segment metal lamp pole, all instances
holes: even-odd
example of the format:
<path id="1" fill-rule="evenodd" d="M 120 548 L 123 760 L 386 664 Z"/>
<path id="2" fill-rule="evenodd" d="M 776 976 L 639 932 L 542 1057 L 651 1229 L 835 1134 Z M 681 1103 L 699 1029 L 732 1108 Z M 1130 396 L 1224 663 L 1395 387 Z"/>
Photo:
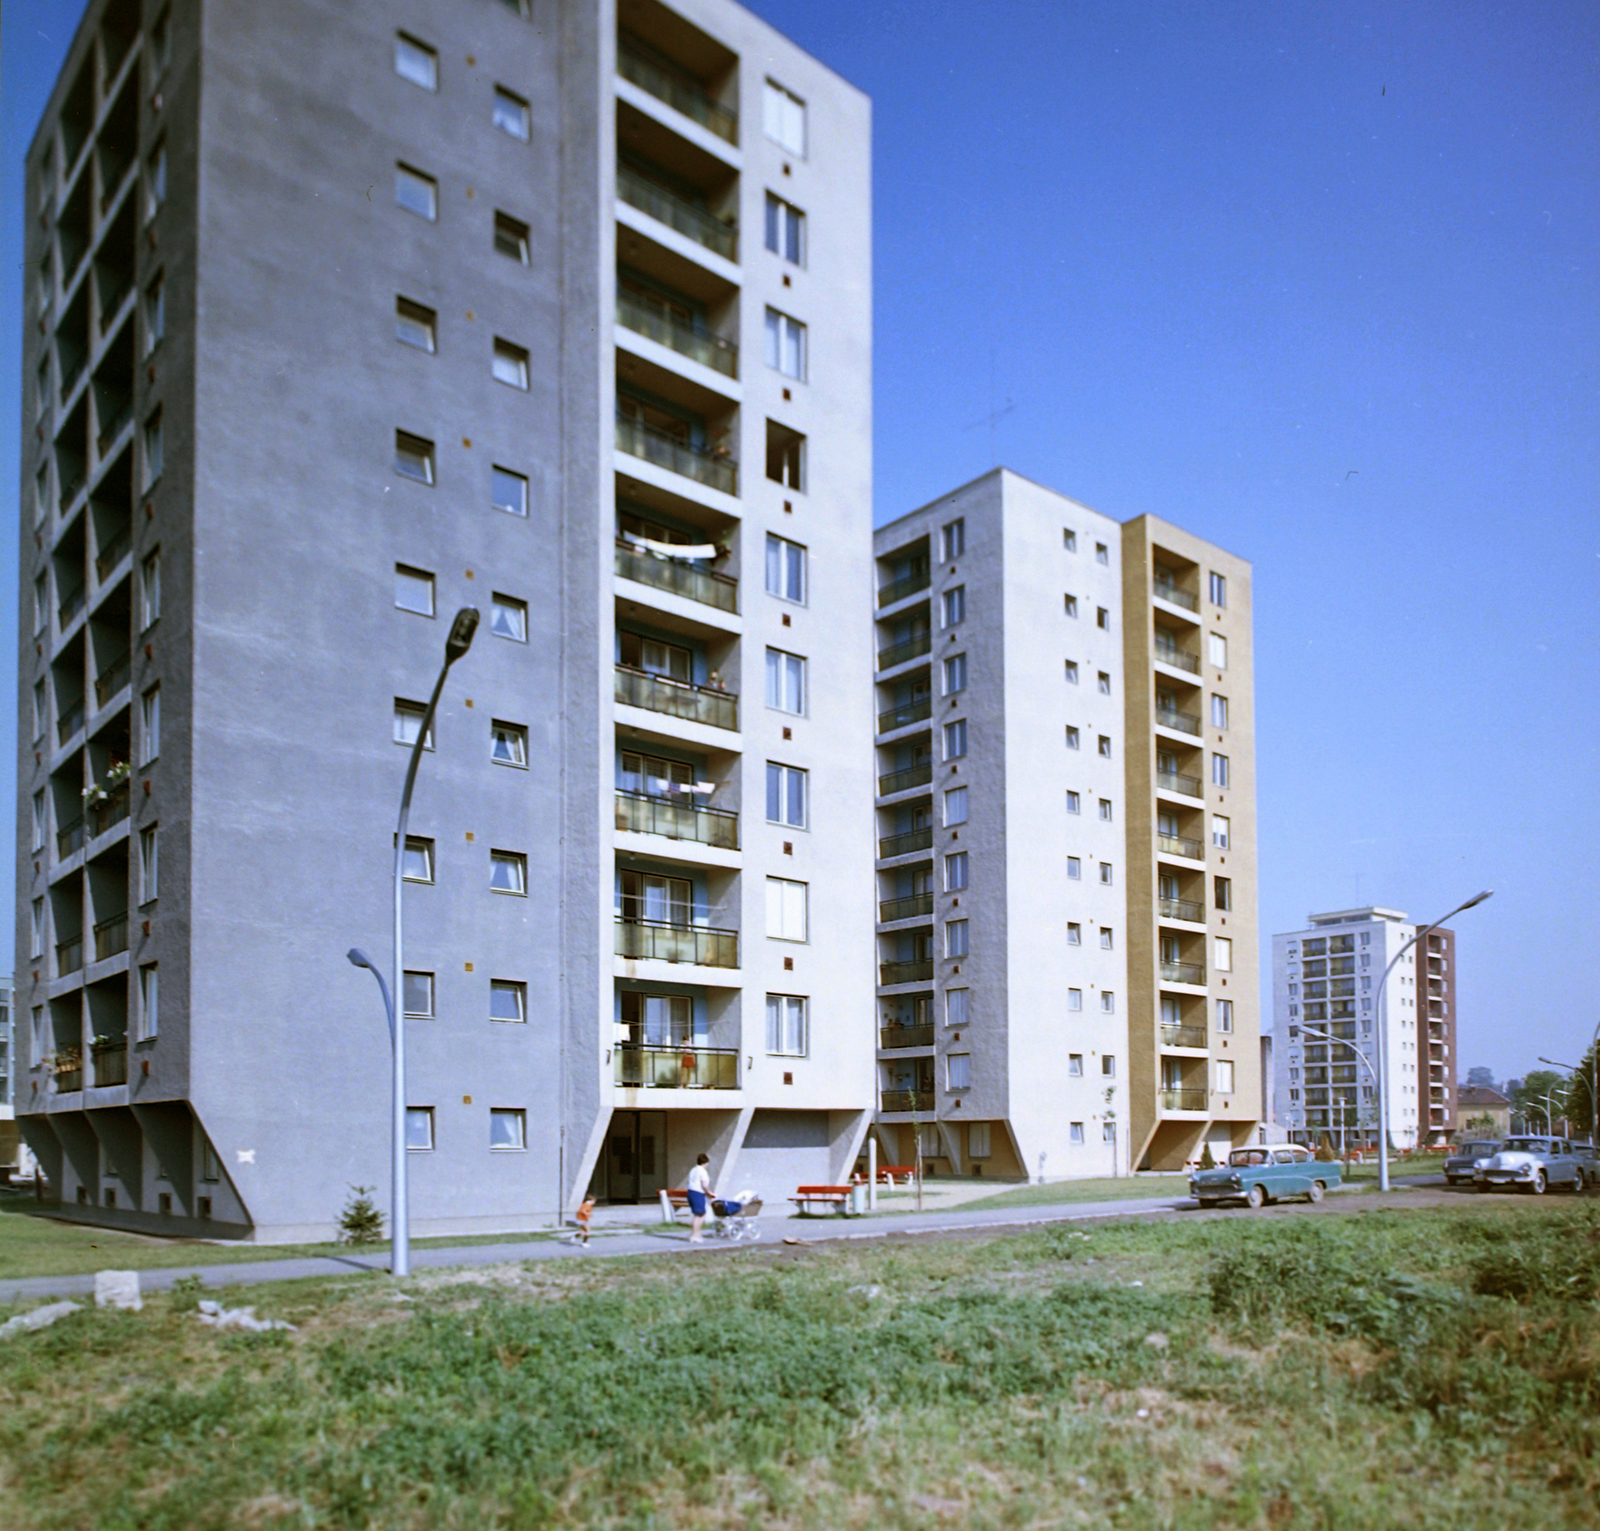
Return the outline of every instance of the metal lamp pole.
<path id="1" fill-rule="evenodd" d="M 1300 1027 L 1302 1036 L 1314 1036 L 1335 1045 L 1342 1045 L 1350 1049 L 1365 1067 L 1375 1086 L 1381 1092 L 1381 1086 L 1371 1061 L 1364 1052 L 1349 1040 L 1335 1037 L 1330 1034 L 1307 1027 L 1303 1023 Z M 1358 1104 L 1358 1118 L 1357 1125 L 1360 1126 L 1360 1109 Z"/>
<path id="2" fill-rule="evenodd" d="M 1388 976 L 1407 951 L 1429 932 L 1439 927 L 1458 914 L 1485 901 L 1492 896 L 1493 890 L 1484 890 L 1461 904 L 1430 924 L 1419 927 L 1388 964 L 1377 987 L 1375 1005 L 1378 1023 L 1378 1051 L 1382 1066 L 1382 1074 L 1378 1081 L 1380 1129 L 1379 1159 L 1379 1188 L 1382 1193 L 1390 1190 L 1389 1157 L 1390 1101 L 1389 1081 L 1390 1065 L 1387 1044 L 1387 1016 L 1383 1001 L 1383 993 Z"/>
<path id="3" fill-rule="evenodd" d="M 392 1039 L 392 1152 L 391 1273 L 397 1277 L 410 1274 L 406 1110 L 405 1041 L 403 999 L 403 912 L 404 858 L 412 794 L 421 759 L 445 681 L 453 664 L 468 652 L 481 617 L 478 608 L 464 607 L 457 611 L 446 640 L 444 660 L 412 746 L 403 785 L 395 841 L 393 871 L 393 982 L 392 995 L 375 965 L 354 947 L 346 954 L 353 965 L 372 970 L 382 991 Z"/>

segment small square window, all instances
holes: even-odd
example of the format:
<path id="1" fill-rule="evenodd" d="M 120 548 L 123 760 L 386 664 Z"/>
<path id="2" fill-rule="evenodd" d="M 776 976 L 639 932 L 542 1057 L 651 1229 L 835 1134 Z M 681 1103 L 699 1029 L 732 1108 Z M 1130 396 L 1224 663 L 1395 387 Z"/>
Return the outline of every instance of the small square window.
<path id="1" fill-rule="evenodd" d="M 1116 1060 L 1114 1055 L 1104 1054 L 1102 1058 L 1102 1076 L 1107 1077 L 1116 1077 Z M 1102 1009 L 1114 1010 L 1114 996 L 1108 995 L 1102 995 Z M 1111 1000 L 1110 1004 L 1105 1003 L 1107 999 Z"/>
<path id="2" fill-rule="evenodd" d="M 766 762 L 766 817 L 769 822 L 783 824 L 796 828 L 804 828 L 807 822 L 808 774 L 805 770 L 773 762 Z"/>
<path id="3" fill-rule="evenodd" d="M 947 1088 L 951 1091 L 963 1091 L 971 1088 L 971 1054 L 958 1054 L 947 1054 Z"/>
<path id="4" fill-rule="evenodd" d="M 968 814 L 968 789 L 964 786 L 947 790 L 944 795 L 944 821 L 947 826 L 958 825 L 967 822 Z"/>
<path id="5" fill-rule="evenodd" d="M 434 883 L 434 841 L 423 837 L 407 836 L 404 855 L 402 876 L 405 881 L 429 884 Z"/>
<path id="6" fill-rule="evenodd" d="M 494 1151 L 522 1151 L 525 1147 L 525 1112 L 520 1109 L 490 1108 L 489 1148 Z"/>
<path id="7" fill-rule="evenodd" d="M 406 1111 L 406 1148 L 413 1152 L 429 1152 L 435 1148 L 434 1127 L 434 1112 L 432 1107 L 408 1107 Z"/>
<path id="8" fill-rule="evenodd" d="M 1114 930 L 1110 927 L 1101 927 L 1099 934 L 1099 940 L 1100 948 L 1104 950 L 1114 950 Z"/>
<path id="9" fill-rule="evenodd" d="M 1070 855 L 1067 859 L 1067 875 L 1069 879 L 1076 880 L 1081 879 L 1081 858 Z"/>
<path id="10" fill-rule="evenodd" d="M 943 732 L 944 748 L 944 757 L 947 761 L 962 758 L 967 754 L 967 719 L 958 719 L 945 724 Z"/>
<path id="11" fill-rule="evenodd" d="M 432 485 L 435 481 L 435 462 L 434 445 L 431 441 L 397 430 L 395 436 L 395 471 L 400 475 L 426 485 Z"/>
<path id="12" fill-rule="evenodd" d="M 403 297 L 396 297 L 396 338 L 401 342 L 430 353 L 436 351 L 436 330 L 437 316 L 435 311 Z"/>
<path id="13" fill-rule="evenodd" d="M 964 620 L 966 614 L 965 595 L 965 586 L 957 586 L 944 592 L 942 597 L 943 621 L 946 628 L 952 627 Z"/>
<path id="14" fill-rule="evenodd" d="M 526 1021 L 526 984 L 516 981 L 492 980 L 490 986 L 490 1020 L 498 1022 L 521 1023 Z"/>
<path id="15" fill-rule="evenodd" d="M 943 529 L 943 560 L 947 562 L 953 561 L 964 555 L 965 543 L 965 529 L 964 518 L 959 518 L 946 525 Z"/>
<path id="16" fill-rule="evenodd" d="M 1082 946 L 1082 928 L 1080 922 L 1067 922 L 1067 945 L 1072 946 Z"/>
<path id="17" fill-rule="evenodd" d="M 1110 758 L 1112 755 L 1112 742 L 1109 736 L 1102 735 L 1098 737 L 1098 753 L 1101 757 Z"/>
<path id="18" fill-rule="evenodd" d="M 1108 608 L 1097 608 L 1097 627 L 1102 630 L 1110 631 L 1110 614 Z"/>
<path id="19" fill-rule="evenodd" d="M 494 508 L 516 516 L 524 517 L 528 516 L 528 479 L 524 476 L 497 465 L 493 467 L 492 504 Z"/>
<path id="20" fill-rule="evenodd" d="M 970 1009 L 970 991 L 964 988 L 946 990 L 946 1025 L 953 1027 L 964 1027 L 969 1023 Z"/>
<path id="21" fill-rule="evenodd" d="M 769 1055 L 801 1057 L 806 1056 L 808 1049 L 808 1006 L 805 997 L 779 994 L 768 994 L 765 999 L 766 1017 L 766 1050 Z"/>
<path id="22" fill-rule="evenodd" d="M 496 763 L 523 768 L 527 767 L 527 732 L 524 726 L 495 719 L 491 726 L 491 759 Z"/>
<path id="23" fill-rule="evenodd" d="M 436 91 L 438 83 L 438 61 L 436 52 L 427 45 L 401 32 L 395 39 L 395 71 L 401 77 L 429 91 Z"/>
<path id="24" fill-rule="evenodd" d="M 806 547 L 769 532 L 765 545 L 765 590 L 781 599 L 803 605 L 806 598 Z"/>
<path id="25" fill-rule="evenodd" d="M 801 382 L 807 376 L 807 328 L 804 323 L 769 306 L 765 311 L 765 363 L 785 376 Z"/>
<path id="26" fill-rule="evenodd" d="M 763 102 L 763 129 L 766 137 L 797 157 L 804 157 L 806 150 L 806 106 L 804 101 L 773 81 L 767 80 L 764 87 Z"/>
<path id="27" fill-rule="evenodd" d="M 396 698 L 394 702 L 393 725 L 393 741 L 406 746 L 414 745 L 419 735 L 426 712 L 426 707 L 423 703 Z M 424 749 L 433 750 L 434 744 L 431 725 L 423 744 Z"/>
<path id="28" fill-rule="evenodd" d="M 1066 807 L 1069 814 L 1076 815 L 1081 812 L 1081 804 L 1080 793 L 1068 789 L 1066 793 Z"/>
<path id="29" fill-rule="evenodd" d="M 1219 694 L 1212 694 L 1210 700 L 1210 714 L 1212 726 L 1221 729 L 1227 729 L 1229 725 L 1229 713 L 1228 698 Z"/>
<path id="30" fill-rule="evenodd" d="M 1083 1055 L 1072 1052 L 1069 1056 L 1069 1077 L 1083 1077 Z"/>
<path id="31" fill-rule="evenodd" d="M 1099 694 L 1108 696 L 1112 694 L 1111 677 L 1108 672 L 1098 672 L 1097 683 Z"/>
<path id="32" fill-rule="evenodd" d="M 1209 592 L 1211 603 L 1220 608 L 1227 608 L 1227 588 L 1225 575 L 1215 572 L 1209 572 Z"/>
<path id="33" fill-rule="evenodd" d="M 805 216 L 803 211 L 768 191 L 765 204 L 765 246 L 768 251 L 779 255 L 791 264 L 804 266 Z"/>
<path id="34" fill-rule="evenodd" d="M 518 261 L 525 266 L 529 264 L 529 226 L 503 212 L 496 211 L 494 218 L 494 247 L 498 253 Z"/>
<path id="35" fill-rule="evenodd" d="M 1113 820 L 1113 805 L 1111 800 L 1101 798 L 1098 802 L 1100 820 L 1109 822 Z"/>
<path id="36" fill-rule="evenodd" d="M 1076 596 L 1068 594 L 1064 596 L 1064 607 L 1066 616 L 1073 618 L 1078 617 L 1078 604 Z"/>
<path id="37" fill-rule="evenodd" d="M 766 881 L 766 933 L 769 938 L 801 942 L 808 941 L 808 885 L 804 882 L 768 877 Z"/>
<path id="38" fill-rule="evenodd" d="M 409 970 L 404 973 L 404 995 L 403 1008 L 405 1016 L 431 1018 L 435 1015 L 434 1001 L 435 989 L 433 972 Z"/>
<path id="39" fill-rule="evenodd" d="M 1085 1143 L 1084 1126 L 1083 1122 L 1070 1122 L 1069 1127 L 1069 1140 L 1071 1145 L 1080 1146 Z"/>
<path id="40" fill-rule="evenodd" d="M 1208 658 L 1208 663 L 1219 670 L 1227 667 L 1227 643 L 1224 636 L 1216 633 L 1210 633 L 1207 640 Z"/>
<path id="41" fill-rule="evenodd" d="M 801 493 L 804 489 L 804 451 L 806 439 L 802 434 L 769 419 L 766 423 L 766 478 L 785 487 Z"/>
<path id="42" fill-rule="evenodd" d="M 1230 785 L 1230 764 L 1228 756 L 1215 752 L 1212 756 L 1212 784 L 1224 789 Z"/>
<path id="43" fill-rule="evenodd" d="M 396 563 L 395 568 L 395 606 L 400 609 L 432 617 L 435 613 L 435 580 L 431 572 Z"/>
<path id="44" fill-rule="evenodd" d="M 1079 684 L 1079 666 L 1076 661 L 1065 660 L 1065 678 L 1067 683 L 1075 685 Z"/>
<path id="45" fill-rule="evenodd" d="M 1076 552 L 1077 546 L 1076 532 L 1071 529 L 1063 528 L 1063 548 L 1070 552 Z"/>
<path id="46" fill-rule="evenodd" d="M 968 885 L 968 853 L 964 851 L 945 856 L 945 884 L 947 892 L 964 890 Z"/>
<path id="47" fill-rule="evenodd" d="M 403 164 L 396 164 L 395 193 L 397 205 L 429 221 L 435 221 L 437 217 L 437 183 L 433 178 L 418 170 Z"/>
<path id="48" fill-rule="evenodd" d="M 496 380 L 524 391 L 529 388 L 529 356 L 526 349 L 496 336 L 493 347 L 492 374 Z"/>
<path id="49" fill-rule="evenodd" d="M 518 642 L 527 642 L 527 603 L 495 591 L 492 598 L 490 630 L 494 635 Z"/>
<path id="50" fill-rule="evenodd" d="M 492 891 L 519 896 L 526 896 L 527 887 L 526 857 L 519 853 L 497 850 L 492 850 L 491 855 L 491 875 L 490 886 Z"/>
<path id="51" fill-rule="evenodd" d="M 531 120 L 529 102 L 512 92 L 497 86 L 494 93 L 492 121 L 495 127 L 522 142 L 528 142 L 531 135 Z"/>
<path id="52" fill-rule="evenodd" d="M 968 954 L 969 928 L 967 919 L 949 921 L 945 926 L 946 940 L 946 956 L 952 958 L 961 958 Z"/>
<path id="53" fill-rule="evenodd" d="M 1082 991 L 1078 988 L 1067 988 L 1067 1010 L 1074 1013 L 1082 1011 Z"/>
<path id="54" fill-rule="evenodd" d="M 1076 750 L 1081 748 L 1080 737 L 1080 731 L 1078 727 L 1068 724 L 1065 729 L 1065 740 L 1067 749 Z"/>
<path id="55" fill-rule="evenodd" d="M 1102 543 L 1096 543 L 1095 548 L 1095 555 L 1097 563 L 1104 565 L 1109 565 L 1109 551 L 1107 545 Z"/>

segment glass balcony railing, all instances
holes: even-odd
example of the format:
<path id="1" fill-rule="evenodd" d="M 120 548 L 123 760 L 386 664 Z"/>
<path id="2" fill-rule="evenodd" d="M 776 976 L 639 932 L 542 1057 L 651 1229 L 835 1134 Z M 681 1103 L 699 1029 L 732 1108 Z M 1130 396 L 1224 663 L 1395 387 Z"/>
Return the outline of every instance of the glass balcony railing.
<path id="1" fill-rule="evenodd" d="M 885 859 L 931 848 L 933 833 L 931 826 L 879 838 L 879 857 Z"/>
<path id="2" fill-rule="evenodd" d="M 737 464 L 731 459 L 694 446 L 667 432 L 625 416 L 618 416 L 615 423 L 615 443 L 618 451 L 639 458 L 723 493 L 737 496 Z"/>
<path id="3" fill-rule="evenodd" d="M 912 918 L 932 916 L 933 896 L 931 892 L 917 894 L 881 901 L 879 907 L 879 920 L 885 923 Z"/>
<path id="4" fill-rule="evenodd" d="M 930 1024 L 889 1026 L 880 1029 L 880 1047 L 887 1049 L 900 1049 L 932 1045 L 934 1041 L 934 1027 Z"/>
<path id="5" fill-rule="evenodd" d="M 878 670 L 886 670 L 931 651 L 931 633 L 922 632 L 880 650 L 877 657 Z"/>
<path id="6" fill-rule="evenodd" d="M 700 208 L 632 169 L 619 164 L 616 174 L 617 189 L 620 199 L 729 261 L 737 261 L 738 232 L 736 219 L 720 217 Z"/>
<path id="7" fill-rule="evenodd" d="M 1172 771 L 1157 771 L 1156 781 L 1159 788 L 1195 798 L 1203 798 L 1203 783 L 1200 777 Z"/>
<path id="8" fill-rule="evenodd" d="M 891 1090 L 887 1089 L 880 1092 L 880 1109 L 885 1112 L 933 1111 L 934 1107 L 934 1092 L 930 1090 Z"/>
<path id="9" fill-rule="evenodd" d="M 1205 1026 L 1171 1026 L 1163 1025 L 1160 1030 L 1161 1046 L 1168 1047 L 1203 1049 L 1209 1045 Z"/>
<path id="10" fill-rule="evenodd" d="M 1203 905 L 1197 901 L 1163 897 L 1158 900 L 1160 917 L 1198 923 L 1204 921 L 1205 914 Z"/>
<path id="11" fill-rule="evenodd" d="M 618 576 L 659 589 L 732 613 L 737 611 L 737 580 L 732 577 L 698 567 L 690 563 L 650 553 L 620 540 L 615 545 L 615 571 Z"/>
<path id="12" fill-rule="evenodd" d="M 722 1089 L 739 1089 L 739 1057 L 737 1049 L 711 1048 L 692 1043 L 668 1046 L 625 1043 L 614 1048 L 615 1084 L 636 1088 Z"/>
<path id="13" fill-rule="evenodd" d="M 931 959 L 924 960 L 880 963 L 880 983 L 885 986 L 912 982 L 932 981 L 934 965 Z"/>
<path id="14" fill-rule="evenodd" d="M 1156 722 L 1158 726 L 1199 737 L 1202 731 L 1200 717 L 1173 709 L 1157 707 Z"/>
<path id="15" fill-rule="evenodd" d="M 1180 1088 L 1178 1089 L 1163 1089 L 1160 1093 L 1160 1108 L 1165 1111 L 1205 1112 L 1208 1106 L 1208 1096 L 1205 1088 Z"/>
<path id="16" fill-rule="evenodd" d="M 879 776 L 878 785 L 879 796 L 886 796 L 916 787 L 930 784 L 932 777 L 931 763 L 924 763 Z"/>
<path id="17" fill-rule="evenodd" d="M 710 97 L 705 90 L 681 74 L 654 61 L 641 50 L 625 42 L 618 42 L 617 68 L 620 75 L 730 144 L 737 144 L 738 115 L 735 111 Z"/>
<path id="18" fill-rule="evenodd" d="M 931 717 L 931 697 L 921 697 L 883 711 L 878 716 L 878 731 L 882 733 L 891 731 Z"/>
<path id="19" fill-rule="evenodd" d="M 658 835 L 675 840 L 695 842 L 730 850 L 738 850 L 738 814 L 730 811 L 697 806 L 690 802 L 636 793 L 619 789 L 616 793 L 616 829 Z"/>
<path id="20" fill-rule="evenodd" d="M 625 291 L 617 293 L 617 322 L 624 328 L 647 337 L 687 358 L 732 378 L 738 377 L 738 346 L 722 337 L 703 333 Z"/>
<path id="21" fill-rule="evenodd" d="M 1199 612 L 1199 602 L 1198 597 L 1182 589 L 1173 583 L 1158 577 L 1153 580 L 1153 592 L 1156 597 L 1168 603 L 1193 612 Z"/>
<path id="22" fill-rule="evenodd" d="M 1182 856 L 1192 859 L 1204 859 L 1204 846 L 1201 840 L 1172 834 L 1158 832 L 1156 839 L 1158 851 Z"/>
<path id="23" fill-rule="evenodd" d="M 1201 986 L 1206 984 L 1206 971 L 1203 964 L 1190 962 L 1162 960 L 1159 965 L 1161 981 Z"/>
<path id="24" fill-rule="evenodd" d="M 731 694 L 618 664 L 615 671 L 615 698 L 617 702 L 690 721 L 731 730 L 738 729 L 738 698 Z"/>
<path id="25" fill-rule="evenodd" d="M 880 587 L 878 594 L 878 603 L 880 608 L 889 606 L 917 592 L 928 589 L 930 585 L 930 573 L 925 569 L 906 576 Z"/>
<path id="26" fill-rule="evenodd" d="M 627 958 L 691 964 L 734 969 L 738 966 L 738 932 L 707 927 L 677 926 L 655 921 L 627 921 L 618 919 L 615 924 L 615 950 L 617 955 Z"/>
<path id="27" fill-rule="evenodd" d="M 1157 643 L 1154 648 L 1154 658 L 1163 664 L 1197 674 L 1201 671 L 1201 662 L 1197 656 L 1190 654 L 1174 645 Z"/>

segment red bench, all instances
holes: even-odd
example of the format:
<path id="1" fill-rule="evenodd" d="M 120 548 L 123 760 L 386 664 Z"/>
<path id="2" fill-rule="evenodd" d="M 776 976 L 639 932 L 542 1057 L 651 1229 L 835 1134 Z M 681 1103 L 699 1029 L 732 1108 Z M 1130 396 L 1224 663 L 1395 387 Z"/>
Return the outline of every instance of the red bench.
<path id="1" fill-rule="evenodd" d="M 796 1194 L 788 1199 L 796 1204 L 801 1215 L 826 1215 L 834 1213 L 848 1213 L 852 1191 L 849 1185 L 802 1185 L 797 1188 Z"/>
<path id="2" fill-rule="evenodd" d="M 682 1188 L 660 1190 L 659 1195 L 663 1223 L 670 1223 L 676 1221 L 678 1212 L 688 1208 L 687 1190 Z"/>

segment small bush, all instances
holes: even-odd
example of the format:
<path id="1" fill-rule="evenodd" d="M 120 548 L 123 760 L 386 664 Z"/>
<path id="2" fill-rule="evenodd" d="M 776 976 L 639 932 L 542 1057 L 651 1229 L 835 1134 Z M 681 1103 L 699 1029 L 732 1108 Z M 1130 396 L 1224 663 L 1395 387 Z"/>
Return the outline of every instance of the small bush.
<path id="1" fill-rule="evenodd" d="M 352 1195 L 342 1211 L 339 1220 L 339 1242 L 353 1245 L 362 1245 L 382 1242 L 384 1235 L 383 1216 L 371 1200 L 372 1186 L 351 1186 Z"/>
<path id="2" fill-rule="evenodd" d="M 1472 1263 L 1471 1283 L 1474 1293 L 1525 1302 L 1541 1298 L 1585 1303 L 1600 1299 L 1600 1210 L 1589 1208 L 1557 1218 L 1548 1218 L 1520 1230 L 1516 1240 L 1494 1239 Z"/>
<path id="3" fill-rule="evenodd" d="M 1199 1162 L 1199 1166 L 1202 1171 L 1216 1168 L 1216 1161 L 1213 1155 L 1209 1139 L 1204 1143 L 1202 1155 Z"/>
<path id="4" fill-rule="evenodd" d="M 204 1289 L 204 1281 L 200 1276 L 191 1274 L 177 1278 L 173 1283 L 169 1292 L 169 1299 L 174 1309 L 180 1312 L 191 1312 L 196 1311 Z"/>

